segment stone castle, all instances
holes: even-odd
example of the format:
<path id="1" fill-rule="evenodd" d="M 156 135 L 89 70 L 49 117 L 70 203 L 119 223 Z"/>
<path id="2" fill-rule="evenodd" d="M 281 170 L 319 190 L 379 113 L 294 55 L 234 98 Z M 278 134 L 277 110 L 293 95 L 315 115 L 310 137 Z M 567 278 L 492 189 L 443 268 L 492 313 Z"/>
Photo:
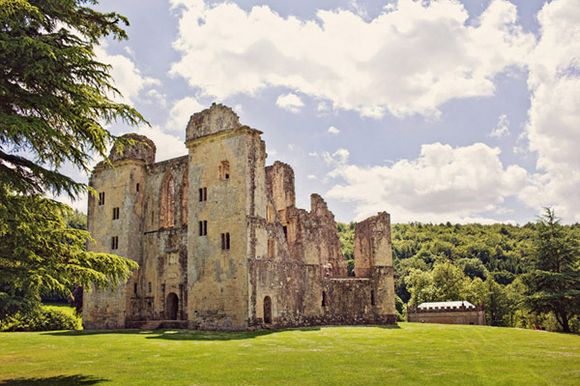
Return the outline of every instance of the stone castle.
<path id="1" fill-rule="evenodd" d="M 91 250 L 114 253 L 134 259 L 140 267 L 128 282 L 113 290 L 96 289 L 85 291 L 83 317 L 85 328 L 173 327 L 227 330 L 333 324 L 382 324 L 395 322 L 395 302 L 389 215 L 384 212 L 356 224 L 354 277 L 348 276 L 334 217 L 318 194 L 312 194 L 310 211 L 295 207 L 294 172 L 289 165 L 277 161 L 271 166 L 265 165 L 267 155 L 260 131 L 240 124 L 238 116 L 228 107 L 214 104 L 210 108 L 191 116 L 186 131 L 187 156 L 155 163 L 155 144 L 145 137 L 134 134 L 125 135 L 133 140 L 130 145 L 111 149 L 110 163 L 100 162 L 91 174 L 90 185 L 98 193 L 88 199 L 88 228 L 94 239 Z"/>

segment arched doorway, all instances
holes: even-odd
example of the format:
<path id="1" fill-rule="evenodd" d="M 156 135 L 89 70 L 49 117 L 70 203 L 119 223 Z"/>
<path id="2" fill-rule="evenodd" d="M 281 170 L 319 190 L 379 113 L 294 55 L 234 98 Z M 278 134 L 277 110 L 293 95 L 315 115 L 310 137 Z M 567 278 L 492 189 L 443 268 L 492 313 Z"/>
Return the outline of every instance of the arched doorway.
<path id="1" fill-rule="evenodd" d="M 264 298 L 263 307 L 264 323 L 269 324 L 273 323 L 272 322 L 272 308 L 271 299 L 268 295 Z"/>
<path id="2" fill-rule="evenodd" d="M 168 294 L 166 302 L 166 315 L 167 319 L 172 320 L 176 320 L 178 319 L 178 315 L 179 301 L 178 296 L 174 293 L 172 292 Z"/>

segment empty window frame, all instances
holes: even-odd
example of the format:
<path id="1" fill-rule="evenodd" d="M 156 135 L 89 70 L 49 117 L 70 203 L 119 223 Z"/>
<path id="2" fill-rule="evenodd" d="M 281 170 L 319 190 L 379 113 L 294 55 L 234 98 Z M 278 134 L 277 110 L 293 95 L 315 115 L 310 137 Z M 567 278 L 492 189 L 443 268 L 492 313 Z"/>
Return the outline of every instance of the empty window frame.
<path id="1" fill-rule="evenodd" d="M 198 226 L 199 224 L 199 236 L 207 236 L 207 220 L 202 220 L 204 221 L 199 221 Z"/>
<path id="2" fill-rule="evenodd" d="M 228 233 L 222 233 L 221 236 L 221 246 L 222 250 L 230 250 L 230 234 Z"/>
<path id="3" fill-rule="evenodd" d="M 99 192 L 98 201 L 98 205 L 101 206 L 105 204 L 105 192 Z"/>
<path id="4" fill-rule="evenodd" d="M 140 185 L 138 182 L 136 185 L 136 192 L 139 192 L 140 190 Z"/>
<path id="5" fill-rule="evenodd" d="M 222 180 L 228 180 L 230 177 L 230 166 L 229 161 L 225 160 L 220 163 L 218 171 L 219 177 Z"/>
<path id="6" fill-rule="evenodd" d="M 266 219 L 268 223 L 273 223 L 275 218 L 274 209 L 272 205 L 270 204 L 268 204 L 266 210 Z"/>
<path id="7" fill-rule="evenodd" d="M 111 239 L 111 249 L 113 250 L 117 250 L 118 248 L 118 236 L 113 236 Z"/>
<path id="8" fill-rule="evenodd" d="M 199 188 L 199 200 L 200 202 L 204 202 L 207 201 L 207 188 L 205 187 L 201 188 Z"/>
<path id="9" fill-rule="evenodd" d="M 115 207 L 114 209 L 113 207 L 113 220 L 115 220 L 119 219 L 120 215 L 120 209 L 119 207 Z"/>
<path id="10" fill-rule="evenodd" d="M 275 254 L 275 239 L 271 238 L 269 239 L 268 240 L 267 253 L 268 258 L 274 258 Z"/>
<path id="11" fill-rule="evenodd" d="M 164 179 L 161 192 L 160 213 L 161 227 L 171 227 L 175 226 L 175 212 L 174 208 L 175 204 L 175 187 L 174 180 L 171 174 L 167 174 Z"/>

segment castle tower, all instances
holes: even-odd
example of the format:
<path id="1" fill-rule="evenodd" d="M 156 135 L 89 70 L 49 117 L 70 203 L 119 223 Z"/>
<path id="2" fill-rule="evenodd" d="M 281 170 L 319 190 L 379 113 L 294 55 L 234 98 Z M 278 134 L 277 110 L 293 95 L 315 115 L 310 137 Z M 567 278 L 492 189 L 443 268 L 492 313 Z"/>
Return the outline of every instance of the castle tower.
<path id="1" fill-rule="evenodd" d="M 228 107 L 214 104 L 209 108 L 192 116 L 187 127 L 186 144 L 189 151 L 188 179 L 189 185 L 188 254 L 188 312 L 191 327 L 206 329 L 243 329 L 248 327 L 249 311 L 249 290 L 248 259 L 255 254 L 256 243 L 254 220 L 265 217 L 265 146 L 260 137 L 261 132 L 240 124 L 238 116 Z"/>
<path id="2" fill-rule="evenodd" d="M 109 157 L 111 163 L 101 162 L 95 168 L 88 183 L 97 193 L 89 197 L 88 210 L 88 229 L 95 241 L 88 246 L 89 250 L 112 253 L 132 259 L 142 264 L 142 222 L 146 173 L 148 165 L 154 162 L 156 149 L 154 143 L 145 137 L 135 134 L 127 134 L 122 137 L 130 142 L 124 146 L 114 145 Z M 85 292 L 83 308 L 83 318 L 86 328 L 123 328 L 127 318 L 138 312 L 139 306 L 133 294 L 137 294 L 137 272 L 132 279 L 112 290 L 93 289 Z"/>

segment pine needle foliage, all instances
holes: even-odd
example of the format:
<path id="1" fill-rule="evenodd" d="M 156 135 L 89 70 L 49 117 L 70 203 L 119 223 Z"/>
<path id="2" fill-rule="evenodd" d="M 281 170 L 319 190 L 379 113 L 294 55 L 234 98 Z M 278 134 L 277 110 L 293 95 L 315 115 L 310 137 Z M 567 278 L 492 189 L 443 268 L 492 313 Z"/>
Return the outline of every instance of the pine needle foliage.
<path id="1" fill-rule="evenodd" d="M 546 208 L 544 215 L 539 219 L 535 244 L 535 253 L 533 257 L 533 268 L 530 273 L 524 276 L 524 281 L 527 286 L 527 297 L 526 302 L 531 309 L 537 312 L 552 312 L 564 332 L 570 332 L 570 320 L 576 315 L 580 315 L 580 246 L 578 240 L 565 230 L 552 209 Z"/>
<path id="2" fill-rule="evenodd" d="M 133 126 L 146 121 L 132 106 L 115 102 L 112 98 L 119 94 L 109 74 L 110 67 L 96 60 L 94 48 L 105 36 L 120 40 L 128 38 L 123 28 L 128 25 L 127 19 L 116 13 L 101 13 L 90 7 L 97 4 L 97 0 L 0 0 L 0 185 L 19 193 L 40 193 L 48 190 L 56 194 L 64 193 L 74 198 L 87 188 L 85 184 L 79 183 L 59 172 L 62 165 L 68 162 L 84 171 L 88 171 L 92 156 L 106 157 L 107 147 L 117 139 L 103 126 L 118 120 Z"/>
<path id="3" fill-rule="evenodd" d="M 110 254 L 86 251 L 85 245 L 93 241 L 87 231 L 70 227 L 65 219 L 72 214 L 72 209 L 65 205 L 37 195 L 19 195 L 0 190 L 0 320 L 20 312 L 26 313 L 38 309 L 42 296 L 51 293 L 59 293 L 66 297 L 71 295 L 71 289 L 78 284 L 88 288 L 92 286 L 103 287 L 111 287 L 127 280 L 137 264 L 129 259 Z"/>

